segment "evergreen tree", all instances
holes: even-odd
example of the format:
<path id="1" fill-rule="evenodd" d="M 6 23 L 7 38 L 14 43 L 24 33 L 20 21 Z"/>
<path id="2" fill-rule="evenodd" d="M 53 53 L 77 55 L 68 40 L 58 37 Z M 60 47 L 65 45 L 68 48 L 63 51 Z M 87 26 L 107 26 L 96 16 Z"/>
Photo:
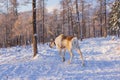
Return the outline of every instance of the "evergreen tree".
<path id="1" fill-rule="evenodd" d="M 119 32 L 120 28 L 120 0 L 116 0 L 112 7 L 112 8 L 109 19 L 109 26 L 108 31 L 109 29 L 110 34 L 117 34 L 115 33 Z"/>

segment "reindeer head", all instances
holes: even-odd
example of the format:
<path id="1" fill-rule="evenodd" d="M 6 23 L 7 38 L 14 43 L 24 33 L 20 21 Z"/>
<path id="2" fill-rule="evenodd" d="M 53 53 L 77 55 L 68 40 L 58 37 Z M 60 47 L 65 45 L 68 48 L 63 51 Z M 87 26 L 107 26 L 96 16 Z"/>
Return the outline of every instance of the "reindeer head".
<path id="1" fill-rule="evenodd" d="M 54 39 L 51 39 L 50 42 L 49 47 L 52 48 L 55 46 L 55 42 Z"/>

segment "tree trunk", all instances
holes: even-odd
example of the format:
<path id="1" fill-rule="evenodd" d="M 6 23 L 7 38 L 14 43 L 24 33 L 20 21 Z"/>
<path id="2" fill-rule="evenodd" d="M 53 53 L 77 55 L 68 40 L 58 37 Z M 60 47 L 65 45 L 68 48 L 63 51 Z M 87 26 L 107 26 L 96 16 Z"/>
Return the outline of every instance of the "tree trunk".
<path id="1" fill-rule="evenodd" d="M 104 0 L 105 12 L 104 16 L 105 14 L 105 24 L 104 29 L 105 29 L 104 33 L 104 37 L 107 37 L 107 14 L 106 16 L 107 12 L 106 9 L 107 3 L 106 5 L 106 0 Z"/>
<path id="2" fill-rule="evenodd" d="M 69 16 L 70 11 L 69 8 L 70 10 L 69 6 L 69 2 L 67 0 L 67 11 L 68 15 L 67 13 L 68 23 L 68 33 L 70 36 L 70 14 Z"/>
<path id="3" fill-rule="evenodd" d="M 101 38 L 103 36 L 102 33 L 103 35 L 102 26 L 102 0 L 100 0 L 100 34 Z"/>
<path id="4" fill-rule="evenodd" d="M 86 32 L 85 21 L 84 18 L 85 20 L 84 15 L 85 17 L 84 10 L 84 1 L 82 0 L 82 38 L 85 38 L 86 36 Z"/>
<path id="5" fill-rule="evenodd" d="M 36 0 L 33 0 L 32 4 L 33 8 L 32 7 L 33 13 L 33 49 L 34 53 L 33 57 L 35 57 L 37 54 L 37 38 L 36 25 Z"/>
<path id="6" fill-rule="evenodd" d="M 42 14 L 43 18 L 43 24 L 42 22 L 43 26 L 43 38 L 42 36 L 43 40 L 42 38 L 43 42 L 43 45 L 45 43 L 44 36 L 45 32 L 44 31 L 44 0 L 43 1 L 43 16 Z"/>
<path id="7" fill-rule="evenodd" d="M 95 38 L 95 19 L 93 19 L 93 34 Z"/>
<path id="8" fill-rule="evenodd" d="M 63 12 L 62 17 L 63 15 L 62 19 L 63 17 L 62 24 L 62 33 L 64 34 L 65 33 L 64 28 L 65 19 L 64 12 L 65 14 L 64 9 L 65 3 L 64 5 L 64 0 L 62 0 L 63 7 L 61 8 L 63 8 Z"/>
<path id="9" fill-rule="evenodd" d="M 82 42 L 82 27 L 80 27 L 80 21 L 78 8 L 78 0 L 76 0 L 76 9 L 77 19 L 78 31 L 78 36 L 77 34 L 78 38 L 80 38 Z M 79 35 L 80 35 L 80 36 L 79 37 Z"/>
<path id="10" fill-rule="evenodd" d="M 72 5 L 72 1 L 70 0 L 70 7 L 71 5 L 70 11 L 70 15 L 71 27 L 72 35 L 74 36 L 73 23 L 73 16 L 72 11 L 73 9 Z"/>

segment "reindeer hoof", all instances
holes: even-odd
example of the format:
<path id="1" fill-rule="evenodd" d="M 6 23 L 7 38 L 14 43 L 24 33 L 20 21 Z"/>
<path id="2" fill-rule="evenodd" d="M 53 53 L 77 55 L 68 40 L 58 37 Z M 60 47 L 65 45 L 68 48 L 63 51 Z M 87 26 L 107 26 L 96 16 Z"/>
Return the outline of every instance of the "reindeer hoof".
<path id="1" fill-rule="evenodd" d="M 83 68 L 85 65 L 83 62 L 82 64 Z"/>
<path id="2" fill-rule="evenodd" d="M 63 58 L 62 61 L 65 62 L 65 58 Z"/>
<path id="3" fill-rule="evenodd" d="M 72 63 L 70 62 L 72 61 L 68 61 L 68 64 Z"/>

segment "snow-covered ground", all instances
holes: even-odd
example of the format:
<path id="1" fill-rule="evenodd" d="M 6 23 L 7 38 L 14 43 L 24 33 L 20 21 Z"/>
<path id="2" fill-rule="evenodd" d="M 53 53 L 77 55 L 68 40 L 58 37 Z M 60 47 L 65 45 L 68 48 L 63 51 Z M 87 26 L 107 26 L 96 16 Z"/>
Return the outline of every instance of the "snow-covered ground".
<path id="1" fill-rule="evenodd" d="M 85 62 L 85 66 L 82 66 L 81 64 L 81 60 L 79 56 L 75 50 L 74 53 L 74 57 L 71 64 L 68 64 L 69 56 L 68 52 L 66 52 L 66 61 L 64 62 L 63 63 L 56 48 L 51 49 L 46 43 L 45 45 L 39 44 L 38 47 L 38 53 L 39 51 L 37 58 L 35 59 L 32 58 L 33 55 L 31 46 L 23 47 L 19 47 L 5 48 L 1 48 L 0 51 L 0 80 L 120 80 L 120 39 L 112 40 L 111 41 L 111 37 L 106 37 L 108 38 L 96 38 L 86 39 L 81 42 L 80 41 L 81 50 L 83 54 Z"/>

